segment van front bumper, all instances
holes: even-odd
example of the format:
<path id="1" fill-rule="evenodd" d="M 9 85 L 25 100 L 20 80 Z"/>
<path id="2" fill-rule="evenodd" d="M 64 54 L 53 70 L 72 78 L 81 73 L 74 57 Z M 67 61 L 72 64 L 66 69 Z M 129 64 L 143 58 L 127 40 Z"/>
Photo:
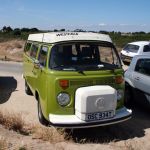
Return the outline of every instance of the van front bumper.
<path id="1" fill-rule="evenodd" d="M 116 113 L 115 117 L 111 118 L 111 119 L 95 121 L 89 122 L 81 120 L 75 115 L 61 115 L 49 114 L 49 120 L 51 125 L 56 127 L 71 128 L 77 128 L 94 127 L 103 126 L 119 123 L 127 120 L 131 118 L 132 114 L 132 110 L 130 110 L 124 107 L 125 108 L 122 108 L 116 111 Z"/>

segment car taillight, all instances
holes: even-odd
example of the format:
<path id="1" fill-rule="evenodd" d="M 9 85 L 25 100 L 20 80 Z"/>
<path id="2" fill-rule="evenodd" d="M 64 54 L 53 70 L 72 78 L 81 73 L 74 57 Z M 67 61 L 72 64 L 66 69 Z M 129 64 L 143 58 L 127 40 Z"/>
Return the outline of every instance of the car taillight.
<path id="1" fill-rule="evenodd" d="M 116 84 L 120 84 L 124 82 L 124 80 L 123 76 L 116 76 L 115 78 L 115 82 Z"/>
<path id="2" fill-rule="evenodd" d="M 69 87 L 69 81 L 67 80 L 60 80 L 59 83 L 60 87 L 65 90 L 66 89 Z"/>

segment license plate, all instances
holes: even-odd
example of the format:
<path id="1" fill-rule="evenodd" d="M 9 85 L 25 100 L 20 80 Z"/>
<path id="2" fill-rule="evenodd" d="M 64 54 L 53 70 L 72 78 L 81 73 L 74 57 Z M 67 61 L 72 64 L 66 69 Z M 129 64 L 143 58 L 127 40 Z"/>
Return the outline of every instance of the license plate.
<path id="1" fill-rule="evenodd" d="M 86 119 L 87 121 L 91 121 L 102 120 L 112 118 L 114 117 L 114 111 L 107 111 L 103 112 L 91 113 L 90 113 L 86 115 Z"/>

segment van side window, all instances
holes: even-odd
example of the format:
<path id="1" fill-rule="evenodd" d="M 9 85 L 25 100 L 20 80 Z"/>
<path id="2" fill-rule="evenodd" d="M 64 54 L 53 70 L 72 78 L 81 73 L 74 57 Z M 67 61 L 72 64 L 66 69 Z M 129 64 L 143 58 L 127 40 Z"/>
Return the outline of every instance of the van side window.
<path id="1" fill-rule="evenodd" d="M 33 44 L 31 48 L 31 50 L 30 54 L 31 58 L 34 58 L 35 60 L 39 46 L 38 44 Z"/>
<path id="2" fill-rule="evenodd" d="M 30 50 L 32 43 L 26 43 L 26 45 L 24 49 L 24 52 L 28 55 L 30 55 Z"/>
<path id="3" fill-rule="evenodd" d="M 39 57 L 38 58 L 40 65 L 45 66 L 46 66 L 47 56 L 48 51 L 48 47 L 46 46 L 42 46 L 40 50 Z"/>
<path id="4" fill-rule="evenodd" d="M 137 62 L 135 69 L 135 71 L 140 73 L 146 75 L 150 76 L 150 59 L 139 59 Z"/>
<path id="5" fill-rule="evenodd" d="M 146 52 L 150 52 L 150 45 L 145 45 L 144 48 L 144 50 L 142 51 Z"/>

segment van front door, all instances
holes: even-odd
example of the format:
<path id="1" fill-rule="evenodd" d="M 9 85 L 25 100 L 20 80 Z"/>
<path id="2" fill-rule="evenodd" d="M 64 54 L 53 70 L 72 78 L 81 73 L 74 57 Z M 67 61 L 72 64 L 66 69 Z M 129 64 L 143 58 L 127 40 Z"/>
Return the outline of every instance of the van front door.
<path id="1" fill-rule="evenodd" d="M 35 70 L 34 65 L 34 63 L 37 57 L 38 50 L 39 48 L 39 44 L 35 43 L 33 43 L 31 48 L 29 60 L 28 58 L 28 67 L 27 65 L 28 69 L 27 72 L 28 70 L 28 77 L 27 75 L 28 79 L 26 80 L 28 80 L 28 84 L 30 85 L 32 90 L 36 89 L 35 88 L 34 73 L 34 68 Z"/>
<path id="2" fill-rule="evenodd" d="M 35 89 L 38 93 L 39 94 L 40 102 L 42 109 L 43 107 L 46 108 L 47 106 L 47 100 L 46 102 L 47 98 L 47 62 L 48 50 L 48 46 L 41 46 L 38 58 L 38 63 L 39 64 L 35 64 L 34 72 L 35 82 Z M 41 110 L 45 110 L 47 109 L 43 109 Z M 37 65 L 37 67 L 35 66 Z"/>

